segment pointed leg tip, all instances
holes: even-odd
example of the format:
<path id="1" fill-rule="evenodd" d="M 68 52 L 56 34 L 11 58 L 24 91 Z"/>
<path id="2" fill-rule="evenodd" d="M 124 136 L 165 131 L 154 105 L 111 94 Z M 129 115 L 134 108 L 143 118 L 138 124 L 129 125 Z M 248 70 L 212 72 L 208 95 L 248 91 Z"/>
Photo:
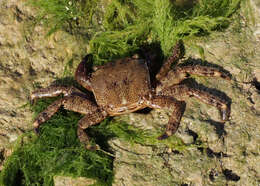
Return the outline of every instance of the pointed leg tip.
<path id="1" fill-rule="evenodd" d="M 222 109 L 220 110 L 221 116 L 221 120 L 223 123 L 229 120 L 230 114 L 230 109 L 228 108 L 224 109 Z"/>
<path id="2" fill-rule="evenodd" d="M 180 59 L 181 58 L 184 56 L 185 50 L 183 40 L 179 40 L 176 44 L 174 48 L 174 49 L 175 52 L 173 53 L 177 53 Z"/>
<path id="3" fill-rule="evenodd" d="M 34 128 L 34 132 L 38 137 L 40 132 L 38 126 L 37 128 Z"/>
<path id="4" fill-rule="evenodd" d="M 100 150 L 100 146 L 96 144 L 95 145 L 91 144 L 87 144 L 86 146 L 85 144 L 85 148 L 88 150 L 94 151 L 99 150 Z"/>
<path id="5" fill-rule="evenodd" d="M 220 122 L 224 124 L 225 122 L 229 121 L 229 118 L 223 117 L 222 117 L 220 121 Z"/>
<path id="6" fill-rule="evenodd" d="M 228 81 L 231 81 L 231 76 L 227 74 L 221 74 L 221 76 L 220 77 Z"/>
<path id="7" fill-rule="evenodd" d="M 37 120 L 33 123 L 34 129 L 34 133 L 37 135 L 39 135 L 39 124 Z"/>
<path id="8" fill-rule="evenodd" d="M 31 105 L 34 105 L 35 103 L 35 99 L 32 95 L 29 97 L 29 101 Z"/>
<path id="9" fill-rule="evenodd" d="M 168 138 L 169 136 L 169 135 L 165 133 L 163 134 L 156 139 L 160 140 L 163 140 Z"/>

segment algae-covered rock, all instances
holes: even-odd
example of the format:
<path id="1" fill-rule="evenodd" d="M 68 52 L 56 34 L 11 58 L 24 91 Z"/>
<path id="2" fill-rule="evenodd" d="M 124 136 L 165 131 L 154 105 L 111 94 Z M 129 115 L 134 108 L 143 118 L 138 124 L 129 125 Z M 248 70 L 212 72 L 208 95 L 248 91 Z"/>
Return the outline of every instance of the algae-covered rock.
<path id="1" fill-rule="evenodd" d="M 219 120 L 219 114 L 217 109 L 202 103 L 192 98 L 187 101 L 186 109 L 179 128 L 175 135 L 165 142 L 156 142 L 156 136 L 153 138 L 128 141 L 124 138 L 114 138 L 108 142 L 115 157 L 113 170 L 115 174 L 113 185 L 119 186 L 124 185 L 233 185 L 259 185 L 260 175 L 260 158 L 259 154 L 260 134 L 260 34 L 259 28 L 260 18 L 260 9 L 257 0 L 243 1 L 240 12 L 232 17 L 232 24 L 226 30 L 203 37 L 192 37 L 184 40 L 186 51 L 184 62 L 196 61 L 212 63 L 222 67 L 232 74 L 232 81 L 227 81 L 220 79 L 191 76 L 198 84 L 208 87 L 211 92 L 225 96 L 231 100 L 231 119 L 224 124 Z M 87 51 L 88 46 L 85 42 L 64 31 L 58 31 L 47 37 L 49 29 L 39 22 L 35 27 L 36 10 L 26 5 L 26 1 L 1 0 L 0 5 L 0 151 L 1 170 L 3 161 L 11 154 L 10 146 L 20 135 L 33 129 L 31 123 L 33 114 L 27 106 L 29 93 L 37 87 L 45 87 L 55 80 L 66 75 L 70 76 L 82 57 Z M 118 122 L 126 122 L 146 132 L 156 134 L 163 131 L 170 114 L 162 110 L 153 110 L 147 113 L 134 113 L 113 118 Z M 92 184 L 95 182 L 84 178 L 75 179 L 70 177 L 56 176 L 54 180 L 55 185 L 81 185 Z M 124 22 L 118 18 L 118 23 Z M 128 45 L 127 41 L 122 43 Z M 180 1 L 175 1 L 181 5 Z"/>
<path id="2" fill-rule="evenodd" d="M 253 1 L 250 3 L 243 3 L 242 6 L 241 14 L 236 17 L 230 28 L 223 33 L 216 33 L 204 39 L 199 39 L 194 41 L 187 41 L 186 46 L 186 56 L 197 59 L 204 57 L 206 61 L 221 66 L 232 74 L 232 81 L 226 81 L 219 79 L 199 77 L 194 77 L 198 83 L 202 84 L 208 87 L 213 91 L 218 90 L 225 93 L 232 101 L 231 108 L 231 116 L 229 121 L 224 124 L 220 122 L 217 109 L 199 102 L 193 98 L 187 101 L 186 110 L 179 129 L 175 135 L 183 141 L 187 146 L 181 151 L 175 149 L 159 148 L 153 147 L 149 145 L 145 146 L 135 145 L 115 139 L 111 144 L 116 156 L 114 161 L 115 173 L 115 185 L 231 185 L 259 185 L 260 168 L 259 146 L 260 142 L 260 112 L 259 108 L 260 98 L 259 80 L 260 56 L 260 45 L 257 34 L 259 21 L 254 25 L 252 16 L 257 20 L 260 18 L 259 7 L 253 5 L 258 2 Z M 158 119 L 157 111 L 153 111 L 144 117 L 139 114 L 132 114 L 119 118 L 138 127 L 149 129 L 154 126 L 162 126 L 166 124 L 167 120 L 166 115 L 161 112 L 162 120 Z M 245 15 L 249 9 L 255 11 L 254 15 Z M 199 52 L 199 47 L 203 48 L 203 57 Z M 246 16 L 246 19 L 241 18 L 242 15 Z M 196 42 L 196 46 L 192 43 Z"/>
<path id="3" fill-rule="evenodd" d="M 82 56 L 78 56 L 85 52 L 85 48 L 80 46 L 73 36 L 64 32 L 58 32 L 49 37 L 46 36 L 47 30 L 41 25 L 35 26 L 36 10 L 29 7 L 26 1 L 1 0 L 0 3 L 0 85 L 0 149 L 1 153 L 0 164 L 0 168 L 2 171 L 4 161 L 10 154 L 12 145 L 20 135 L 27 131 L 32 131 L 32 120 L 33 114 L 28 106 L 29 102 L 28 98 L 31 91 L 40 86 L 46 86 L 53 82 L 55 78 L 62 77 L 67 63 L 80 60 Z"/>
<path id="4" fill-rule="evenodd" d="M 58 32 L 50 37 L 46 37 L 47 30 L 40 26 L 35 26 L 33 21 L 35 13 L 26 3 L 26 1 L 15 1 L 4 0 L 0 2 L 1 13 L 0 14 L 0 97 L 0 124 L 1 140 L 2 147 L 7 146 L 9 143 L 14 141 L 20 134 L 29 129 L 31 129 L 32 114 L 27 107 L 22 107 L 28 103 L 28 97 L 33 88 L 39 86 L 48 86 L 54 79 L 63 76 L 65 65 L 71 60 L 77 61 L 77 60 L 81 59 L 76 56 L 74 51 L 83 51 L 85 54 L 84 47 L 79 47 L 79 43 L 70 35 L 63 32 Z"/>

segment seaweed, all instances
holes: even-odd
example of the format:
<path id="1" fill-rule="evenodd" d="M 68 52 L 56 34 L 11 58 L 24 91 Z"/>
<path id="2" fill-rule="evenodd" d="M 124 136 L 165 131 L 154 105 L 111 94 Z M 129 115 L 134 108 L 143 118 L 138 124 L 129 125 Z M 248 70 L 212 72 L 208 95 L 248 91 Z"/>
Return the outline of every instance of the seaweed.
<path id="1" fill-rule="evenodd" d="M 181 7 L 168 0 L 164 1 L 156 0 L 129 0 L 124 1 L 114 0 L 107 7 L 108 11 L 104 15 L 104 26 L 105 30 L 100 33 L 97 33 L 90 41 L 91 52 L 96 56 L 95 58 L 96 64 L 101 64 L 112 59 L 111 56 L 105 54 L 116 54 L 115 56 L 121 55 L 120 57 L 124 56 L 127 52 L 119 53 L 126 50 L 130 53 L 134 51 L 136 47 L 140 47 L 145 43 L 159 42 L 164 55 L 169 57 L 172 46 L 180 39 L 187 39 L 193 37 L 208 35 L 213 31 L 217 30 L 221 31 L 229 25 L 230 21 L 230 16 L 240 7 L 240 0 L 224 0 L 217 1 L 203 0 L 193 4 L 191 7 Z M 102 46 L 106 46 L 106 50 L 99 50 L 105 48 Z M 113 41 L 113 45 L 110 44 L 111 40 Z M 95 42 L 95 46 L 91 44 Z M 131 34 L 128 34 L 130 29 Z M 120 1 L 120 7 L 118 5 Z"/>
<path id="2" fill-rule="evenodd" d="M 76 128 L 77 123 L 81 116 L 80 114 L 75 113 L 61 109 L 57 114 L 56 114 L 41 127 L 39 136 L 37 136 L 32 132 L 28 132 L 22 135 L 16 143 L 12 154 L 6 161 L 0 176 L 0 185 L 53 185 L 53 176 L 58 175 L 62 176 L 81 177 L 86 177 L 95 179 L 98 181 L 94 185 L 111 185 L 113 178 L 113 169 L 112 164 L 114 158 L 100 151 L 88 151 L 81 145 L 77 137 Z M 37 114 L 49 105 L 54 99 L 48 99 L 46 100 L 40 100 L 32 107 L 33 111 Z"/>
<path id="3" fill-rule="evenodd" d="M 98 125 L 89 128 L 86 131 L 92 139 L 92 143 L 98 143 L 102 150 L 94 151 L 86 150 L 79 141 L 76 133 L 77 123 L 82 116 L 80 114 L 61 109 L 53 117 L 40 127 L 40 135 L 36 136 L 33 132 L 26 132 L 15 142 L 12 155 L 5 161 L 4 168 L 0 175 L 0 185 L 53 185 L 53 176 L 85 177 L 92 178 L 98 181 L 94 185 L 112 185 L 113 179 L 113 152 L 110 152 L 108 142 L 111 139 L 116 137 L 133 144 L 137 143 L 151 146 L 166 145 L 177 150 L 182 151 L 193 146 L 184 144 L 179 138 L 175 137 L 165 140 L 157 140 L 159 133 L 148 131 L 135 127 L 124 122 L 117 121 L 109 118 L 105 120 Z M 57 98 L 40 99 L 30 108 L 35 112 L 35 116 L 44 109 Z"/>
<path id="4" fill-rule="evenodd" d="M 27 0 L 27 4 L 31 6 L 36 7 L 38 11 L 36 17 L 36 23 L 44 24 L 48 29 L 47 37 L 59 30 L 63 30 L 67 31 L 72 34 L 83 34 L 79 32 L 83 30 L 86 38 L 86 34 L 90 27 L 93 27 L 93 21 L 92 23 L 94 12 L 97 8 L 97 4 L 98 0 Z"/>
<path id="5" fill-rule="evenodd" d="M 159 42 L 164 55 L 169 56 L 171 48 L 179 39 L 189 39 L 187 38 L 207 35 L 216 30 L 220 31 L 229 26 L 231 16 L 239 7 L 242 0 L 218 0 L 214 1 L 208 0 L 194 1 L 188 6 L 181 6 L 170 0 L 163 1 L 159 0 L 113 0 L 108 3 L 98 0 L 93 0 L 89 1 L 85 0 L 30 0 L 29 4 L 39 8 L 38 22 L 44 22 L 50 29 L 47 35 L 51 34 L 58 30 L 64 30 L 76 35 L 81 35 L 82 37 L 90 47 L 90 51 L 94 56 L 96 66 L 102 64 L 108 61 L 131 54 L 145 43 Z"/>
<path id="6" fill-rule="evenodd" d="M 191 1 L 190 5 L 182 6 L 170 0 L 112 0 L 102 6 L 103 1 L 95 0 L 29 0 L 28 4 L 38 8 L 37 22 L 46 24 L 49 30 L 47 35 L 52 35 L 55 31 L 63 30 L 84 39 L 89 46 L 89 51 L 94 57 L 94 63 L 98 65 L 114 59 L 132 54 L 146 44 L 159 43 L 164 57 L 168 56 L 174 43 L 180 39 L 188 39 L 207 35 L 214 31 L 221 31 L 228 27 L 233 13 L 239 8 L 241 0 L 209 0 Z M 12 155 L 6 161 L 0 175 L 0 185 L 53 185 L 53 176 L 60 175 L 75 177 L 88 177 L 97 180 L 96 185 L 112 185 L 113 179 L 113 156 L 109 149 L 108 141 L 115 137 L 131 143 L 138 143 L 144 145 L 166 145 L 176 150 L 181 151 L 194 146 L 198 148 L 204 144 L 196 144 L 186 145 L 178 138 L 174 136 L 166 140 L 158 141 L 156 138 L 160 133 L 148 131 L 108 118 L 99 125 L 91 127 L 86 132 L 92 137 L 93 142 L 100 145 L 102 151 L 88 151 L 80 144 L 76 134 L 76 125 L 82 115 L 61 109 L 40 128 L 41 133 L 39 137 L 35 136 L 31 130 L 22 135 L 14 145 Z M 41 100 L 31 107 L 36 116 L 41 111 L 56 99 L 51 99 Z M 60 81 L 66 84 L 70 78 Z M 68 65 L 66 71 L 70 70 Z"/>
<path id="7" fill-rule="evenodd" d="M 115 137 L 133 144 L 138 143 L 144 145 L 166 145 L 180 151 L 182 151 L 192 146 L 185 144 L 177 137 L 161 141 L 157 140 L 159 133 L 144 130 L 130 125 L 124 122 L 120 122 L 109 118 L 104 121 L 99 125 L 91 127 L 86 131 L 91 137 L 94 143 L 98 143 L 102 150 L 94 151 L 86 150 L 79 141 L 76 133 L 77 123 L 82 116 L 80 114 L 62 109 L 57 113 L 40 128 L 40 135 L 36 136 L 33 132 L 25 132 L 17 141 L 14 146 L 12 155 L 5 161 L 4 168 L 0 175 L 0 185 L 53 185 L 53 176 L 85 177 L 92 178 L 98 181 L 94 185 L 112 185 L 113 177 L 113 156 L 109 149 L 108 141 Z M 32 108 L 36 115 L 43 110 L 52 102 L 58 98 L 49 98 L 44 100 L 39 100 Z"/>

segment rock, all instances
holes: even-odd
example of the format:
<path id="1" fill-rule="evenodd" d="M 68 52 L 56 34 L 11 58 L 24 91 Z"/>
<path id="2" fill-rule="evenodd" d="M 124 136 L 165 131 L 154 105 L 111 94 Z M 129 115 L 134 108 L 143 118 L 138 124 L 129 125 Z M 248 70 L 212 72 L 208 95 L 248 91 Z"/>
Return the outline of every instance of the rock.
<path id="1" fill-rule="evenodd" d="M 190 144 L 185 150 L 180 151 L 174 148 L 170 151 L 162 147 L 150 149 L 149 144 L 146 151 L 144 146 L 141 151 L 145 154 L 153 154 L 152 156 L 146 155 L 141 156 L 134 153 L 135 149 L 139 149 L 138 145 L 129 146 L 122 142 L 116 141 L 123 146 L 125 150 L 112 145 L 116 156 L 114 163 L 115 171 L 115 185 L 131 185 L 134 183 L 138 185 L 183 185 L 187 184 L 200 185 L 224 185 L 228 182 L 232 185 L 257 185 L 259 176 L 258 163 L 260 157 L 258 152 L 260 141 L 259 135 L 260 131 L 259 104 L 260 100 L 259 96 L 259 92 L 252 83 L 255 77 L 259 81 L 260 44 L 254 34 L 258 28 L 253 26 L 249 21 L 247 26 L 245 26 L 236 31 L 236 22 L 224 33 L 217 33 L 204 40 L 197 41 L 201 46 L 206 47 L 205 52 L 205 60 L 218 65 L 229 71 L 233 76 L 230 82 L 219 79 L 199 78 L 195 77 L 196 81 L 208 87 L 214 91 L 216 89 L 224 93 L 232 100 L 231 109 L 231 117 L 229 121 L 224 124 L 220 122 L 218 110 L 212 107 L 199 102 L 194 99 L 187 100 L 187 107 L 179 129 L 175 135 L 186 144 Z M 135 113 L 131 114 L 131 119 L 127 120 L 127 116 L 121 116 L 128 122 L 136 126 L 141 126 L 147 129 L 155 130 L 159 128 L 162 130 L 168 119 L 168 114 L 161 111 L 153 111 L 145 116 L 146 121 L 139 123 L 144 116 Z M 187 56 L 191 56 L 197 58 L 198 54 L 190 48 L 188 43 L 186 43 Z M 257 29 L 253 32 L 248 31 L 252 28 Z M 245 11 L 242 6 L 242 13 Z M 249 5 L 241 4 L 245 7 Z M 187 130 L 192 131 L 188 134 Z M 201 143 L 201 145 L 192 145 Z"/>
<path id="2" fill-rule="evenodd" d="M 254 34 L 257 40 L 260 41 L 260 21 L 259 23 L 260 17 L 260 6 L 259 1 L 255 0 L 250 0 L 250 4 L 252 9 L 251 11 L 253 12 L 255 23 L 254 28 Z"/>
<path id="3" fill-rule="evenodd" d="M 252 96 L 252 100 L 254 103 L 254 108 L 259 111 L 260 111 L 260 95 L 258 91 L 257 91 L 253 93 Z"/>
<path id="4" fill-rule="evenodd" d="M 81 177 L 77 178 L 68 177 L 62 176 L 55 176 L 54 179 L 54 185 L 57 186 L 86 186 L 95 184 L 96 181 L 91 179 Z"/>
<path id="5" fill-rule="evenodd" d="M 3 0 L 0 3 L 1 14 L 0 12 L 0 133 L 1 137 L 0 142 L 1 146 L 8 146 L 12 142 L 24 131 L 32 129 L 31 121 L 32 119 L 32 114 L 29 109 L 29 107 L 22 107 L 28 103 L 28 97 L 34 86 L 47 86 L 53 81 L 55 77 L 61 77 L 66 63 L 70 60 L 77 50 L 77 54 L 81 55 L 79 51 L 84 51 L 83 47 L 78 48 L 79 44 L 74 37 L 64 32 L 57 32 L 51 38 L 46 39 L 47 30 L 41 26 L 32 27 L 32 18 L 35 14 L 35 10 L 25 5 L 26 1 L 19 1 Z M 80 59 L 75 56 L 73 57 L 78 63 Z"/>
<path id="6" fill-rule="evenodd" d="M 256 81 L 260 82 L 260 68 L 256 68 L 258 69 L 254 69 L 254 73 L 256 80 Z"/>
<path id="7" fill-rule="evenodd" d="M 204 48 L 205 60 L 220 66 L 229 71 L 233 76 L 231 82 L 213 78 L 194 77 L 197 82 L 206 86 L 216 94 L 220 91 L 232 100 L 230 121 L 224 124 L 220 122 L 218 110 L 193 99 L 187 100 L 187 107 L 178 130 L 176 134 L 169 139 L 178 141 L 179 145 L 168 147 L 164 145 L 143 144 L 131 144 L 121 139 L 113 139 L 110 143 L 111 147 L 115 153 L 114 165 L 115 179 L 113 185 L 198 185 L 259 185 L 259 165 L 260 160 L 259 149 L 260 117 L 259 119 L 260 106 L 259 89 L 252 82 L 260 83 L 259 68 L 260 55 L 259 30 L 259 5 L 257 0 L 251 0 L 256 25 L 252 23 L 251 19 L 243 19 L 248 3 L 242 3 L 241 16 L 235 18 L 233 24 L 225 32 L 215 33 L 209 37 L 196 39 L 196 43 Z M 25 5 L 25 0 L 18 1 L 14 0 L 0 0 L 0 137 L 1 152 L 10 152 L 9 148 L 13 141 L 25 131 L 32 130 L 32 114 L 28 107 L 21 107 L 28 103 L 28 96 L 35 87 L 46 87 L 57 77 L 63 77 L 64 67 L 68 61 L 73 60 L 74 69 L 87 49 L 83 41 L 76 40 L 72 35 L 59 31 L 46 39 L 47 30 L 41 25 L 32 28 L 30 20 L 36 15 L 34 10 Z M 154 110 L 147 114 L 134 113 L 114 118 L 118 120 L 123 120 L 137 127 L 153 132 L 163 131 L 170 114 L 161 110 Z M 55 176 L 55 185 L 68 185 L 93 184 L 95 181 L 84 178 L 75 178 Z M 198 58 L 199 54 L 190 47 L 194 41 L 185 41 L 187 56 Z M 3 159 L 11 153 L 2 153 Z"/>

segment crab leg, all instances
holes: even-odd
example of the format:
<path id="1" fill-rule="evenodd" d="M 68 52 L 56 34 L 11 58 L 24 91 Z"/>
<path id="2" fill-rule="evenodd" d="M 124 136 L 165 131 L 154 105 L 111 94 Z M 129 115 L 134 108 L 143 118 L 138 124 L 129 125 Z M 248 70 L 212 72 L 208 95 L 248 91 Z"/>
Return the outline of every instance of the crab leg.
<path id="1" fill-rule="evenodd" d="M 51 118 L 53 114 L 54 115 L 57 112 L 60 107 L 61 107 L 63 99 L 58 99 L 60 100 L 57 100 L 50 105 L 43 111 L 38 115 L 33 124 L 35 133 L 37 134 L 39 133 L 39 129 L 40 125 Z"/>
<path id="2" fill-rule="evenodd" d="M 38 89 L 39 90 L 33 92 L 30 97 L 31 102 L 32 102 L 37 99 L 42 98 L 51 97 L 55 97 L 62 94 L 65 96 L 67 96 L 71 95 L 75 93 L 78 93 L 83 94 L 82 92 L 74 87 L 70 86 L 70 87 L 59 85 L 53 85 L 46 88 L 44 88 Z"/>
<path id="3" fill-rule="evenodd" d="M 90 139 L 86 133 L 85 133 L 84 129 L 85 129 L 91 126 L 99 123 L 105 119 L 106 118 L 106 114 L 98 110 L 98 111 L 89 114 L 83 117 L 78 123 L 77 134 L 79 139 L 82 144 L 84 144 L 87 149 L 92 150 L 96 150 L 99 148 L 96 144 L 96 146 L 92 146 L 90 143 Z"/>
<path id="4" fill-rule="evenodd" d="M 183 57 L 184 53 L 184 50 L 183 43 L 180 39 L 180 41 L 178 41 L 176 45 L 175 45 L 173 49 L 172 56 L 169 57 L 166 62 L 165 61 L 159 72 L 156 76 L 156 78 L 158 81 L 162 81 L 160 80 L 163 79 L 171 68 L 171 64 L 175 62 L 178 62 L 179 59 Z"/>
<path id="5" fill-rule="evenodd" d="M 87 148 L 90 147 L 86 145 L 88 145 L 89 139 L 86 134 L 82 134 L 85 132 L 83 130 L 90 126 L 98 123 L 103 120 L 106 116 L 106 112 L 101 112 L 98 106 L 94 103 L 89 100 L 84 98 L 77 95 L 70 95 L 72 96 L 65 97 L 61 99 L 57 100 L 46 108 L 43 112 L 41 112 L 35 120 L 34 124 L 33 122 L 35 132 L 38 133 L 40 125 L 52 117 L 58 110 L 61 106 L 68 110 L 81 113 L 86 115 L 79 122 L 78 132 L 78 136 L 81 142 L 84 142 Z"/>
<path id="6" fill-rule="evenodd" d="M 222 121 L 224 121 L 228 120 L 230 113 L 230 103 L 227 101 L 209 93 L 205 91 L 194 88 L 188 87 L 187 85 L 181 84 L 183 85 L 175 85 L 171 87 L 165 89 L 161 92 L 160 93 L 161 95 L 170 96 L 174 96 L 179 100 L 184 100 L 188 97 L 192 97 L 193 96 L 203 102 L 210 105 L 217 107 L 220 112 Z"/>
<path id="7" fill-rule="evenodd" d="M 229 74 L 228 73 L 228 72 L 221 71 L 217 68 L 216 67 L 212 67 L 197 65 L 190 65 L 186 66 L 177 66 L 174 70 L 170 70 L 166 76 L 161 79 L 161 84 L 157 86 L 157 91 L 159 91 L 167 87 L 178 84 L 185 79 L 189 77 L 190 74 L 202 76 L 211 77 L 218 77 L 222 78 L 226 80 L 230 80 L 231 79 Z"/>
<path id="8" fill-rule="evenodd" d="M 220 77 L 227 80 L 230 80 L 230 75 L 226 72 L 221 71 L 217 68 L 216 67 L 212 67 L 197 65 L 189 65 L 185 66 L 181 66 L 183 67 L 178 66 L 175 71 L 179 73 L 185 73 L 198 75 L 202 76 L 213 77 Z"/>
<path id="9" fill-rule="evenodd" d="M 76 95 L 72 95 L 72 96 L 65 97 L 61 99 L 56 100 L 55 102 L 50 105 L 43 111 L 39 114 L 35 120 L 34 124 L 35 129 L 39 128 L 40 125 L 52 117 L 58 110 L 62 105 L 65 109 L 69 110 L 83 114 L 87 114 L 95 112 L 99 109 L 98 108 L 96 104 L 82 97 Z"/>
<path id="10" fill-rule="evenodd" d="M 164 108 L 170 109 L 172 112 L 171 118 L 170 116 L 167 126 L 166 124 L 166 129 L 165 133 L 158 137 L 159 141 L 160 140 L 164 139 L 170 136 L 176 132 L 179 126 L 180 122 L 180 121 L 185 110 L 186 105 L 185 102 L 176 100 L 176 99 L 170 97 L 164 96 L 154 96 L 152 100 L 151 98 L 151 101 L 148 101 L 147 106 L 151 108 L 159 109 Z"/>

